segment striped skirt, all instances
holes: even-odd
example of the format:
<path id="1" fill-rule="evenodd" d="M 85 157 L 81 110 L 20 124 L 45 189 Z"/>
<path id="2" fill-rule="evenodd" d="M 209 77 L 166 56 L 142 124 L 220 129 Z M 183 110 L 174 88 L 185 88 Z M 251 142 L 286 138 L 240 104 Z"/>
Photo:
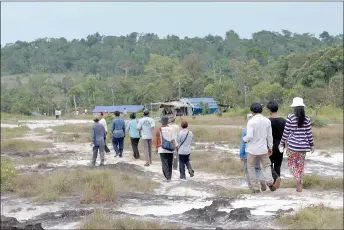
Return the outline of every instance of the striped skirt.
<path id="1" fill-rule="evenodd" d="M 302 184 L 303 182 L 303 175 L 304 167 L 306 152 L 296 152 L 292 150 L 288 149 L 287 148 L 288 162 L 288 166 L 290 169 L 297 182 Z"/>

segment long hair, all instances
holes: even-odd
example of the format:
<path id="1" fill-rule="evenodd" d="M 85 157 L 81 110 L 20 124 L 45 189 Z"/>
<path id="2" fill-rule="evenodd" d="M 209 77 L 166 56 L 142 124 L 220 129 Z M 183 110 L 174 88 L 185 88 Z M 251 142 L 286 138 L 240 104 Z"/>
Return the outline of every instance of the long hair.
<path id="1" fill-rule="evenodd" d="M 305 121 L 305 112 L 304 107 L 300 106 L 296 107 L 294 109 L 294 114 L 296 115 L 297 119 L 298 126 L 299 128 L 302 127 Z"/>

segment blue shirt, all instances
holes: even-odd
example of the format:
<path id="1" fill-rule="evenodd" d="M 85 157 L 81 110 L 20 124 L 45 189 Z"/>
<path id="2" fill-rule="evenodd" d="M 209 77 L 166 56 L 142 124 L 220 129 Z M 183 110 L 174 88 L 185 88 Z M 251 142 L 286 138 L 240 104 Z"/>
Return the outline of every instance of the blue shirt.
<path id="1" fill-rule="evenodd" d="M 126 132 L 128 133 L 129 131 L 129 136 L 133 138 L 140 138 L 140 136 L 139 132 L 137 128 L 138 121 L 135 119 L 131 120 L 130 120 L 127 125 Z"/>
<path id="2" fill-rule="evenodd" d="M 125 136 L 125 123 L 123 119 L 118 117 L 116 118 L 112 121 L 111 132 L 113 137 L 117 138 L 121 138 Z"/>
<path id="3" fill-rule="evenodd" d="M 246 160 L 247 158 L 246 145 L 243 140 L 243 139 L 246 135 L 247 131 L 246 127 L 242 132 L 242 135 L 240 141 L 240 159 L 244 159 Z"/>

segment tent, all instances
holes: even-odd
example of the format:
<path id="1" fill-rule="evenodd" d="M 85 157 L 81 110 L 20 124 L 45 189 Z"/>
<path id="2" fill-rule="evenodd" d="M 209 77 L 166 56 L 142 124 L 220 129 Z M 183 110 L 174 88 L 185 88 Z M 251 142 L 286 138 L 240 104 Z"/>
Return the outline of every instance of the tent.
<path id="1" fill-rule="evenodd" d="M 213 114 L 217 113 L 219 108 L 216 102 L 213 98 L 184 98 L 180 99 L 181 102 L 186 103 L 192 106 L 193 110 L 193 115 L 203 114 L 202 113 L 205 105 L 207 105 L 209 109 L 209 113 L 212 114 Z"/>
<path id="2" fill-rule="evenodd" d="M 93 113 L 101 113 L 99 112 L 108 113 L 113 113 L 116 111 L 118 111 L 122 113 L 123 113 L 125 108 L 128 113 L 135 113 L 143 110 L 144 108 L 144 106 L 140 105 L 117 105 L 115 106 L 96 106 L 92 112 Z"/>

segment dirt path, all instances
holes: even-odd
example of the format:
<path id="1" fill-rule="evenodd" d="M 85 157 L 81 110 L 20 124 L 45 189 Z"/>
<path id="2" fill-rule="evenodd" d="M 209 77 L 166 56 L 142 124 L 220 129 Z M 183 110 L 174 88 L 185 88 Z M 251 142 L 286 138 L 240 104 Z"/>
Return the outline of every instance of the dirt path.
<path id="1" fill-rule="evenodd" d="M 213 228 L 217 227 L 228 228 L 278 228 L 273 223 L 277 216 L 291 213 L 306 205 L 322 203 L 327 206 L 338 208 L 343 208 L 343 192 L 333 192 L 329 191 L 319 192 L 305 190 L 303 193 L 296 193 L 295 189 L 280 189 L 275 192 L 267 191 L 261 194 L 240 195 L 228 198 L 216 198 L 216 192 L 225 188 L 246 188 L 246 183 L 243 177 L 229 177 L 196 171 L 195 177 L 180 181 L 178 171 L 173 171 L 171 183 L 167 183 L 163 177 L 160 162 L 154 162 L 150 167 L 143 167 L 144 160 L 133 160 L 131 151 L 124 151 L 124 158 L 116 158 L 111 154 L 106 154 L 106 165 L 117 165 L 126 169 L 134 167 L 140 175 L 151 178 L 160 184 L 154 195 L 141 195 L 125 194 L 121 196 L 120 205 L 105 204 L 101 205 L 80 205 L 77 200 L 72 198 L 62 202 L 47 203 L 39 205 L 33 203 L 26 199 L 21 199 L 9 194 L 2 194 L 1 201 L 1 210 L 3 215 L 15 217 L 19 220 L 32 219 L 42 221 L 44 228 L 53 229 L 72 229 L 78 227 L 82 218 L 89 215 L 97 208 L 103 208 L 116 215 L 133 217 L 142 219 L 164 221 L 176 223 L 183 227 L 204 228 Z M 91 151 L 89 144 L 78 144 L 54 143 L 55 147 L 49 151 L 53 153 L 58 154 L 70 152 L 65 159 L 57 163 L 50 163 L 38 170 L 62 170 L 73 167 L 87 167 L 90 161 Z M 335 153 L 330 158 L 317 154 L 307 157 L 306 173 L 316 173 L 323 175 L 342 176 L 343 166 L 342 153 Z M 28 127 L 32 129 L 41 127 L 46 128 L 58 125 L 64 125 L 64 122 L 51 120 L 38 125 L 35 121 Z M 217 145 L 210 151 L 232 154 L 238 154 L 237 149 L 231 149 L 226 145 Z M 284 160 L 282 168 L 282 175 L 285 179 L 291 176 Z M 42 137 L 33 136 L 33 131 L 29 138 L 33 140 L 42 140 Z M 32 168 L 38 169 L 36 165 L 22 169 L 26 171 Z M 205 143 L 196 143 L 196 147 Z M 69 121 L 70 125 L 78 122 Z"/>

